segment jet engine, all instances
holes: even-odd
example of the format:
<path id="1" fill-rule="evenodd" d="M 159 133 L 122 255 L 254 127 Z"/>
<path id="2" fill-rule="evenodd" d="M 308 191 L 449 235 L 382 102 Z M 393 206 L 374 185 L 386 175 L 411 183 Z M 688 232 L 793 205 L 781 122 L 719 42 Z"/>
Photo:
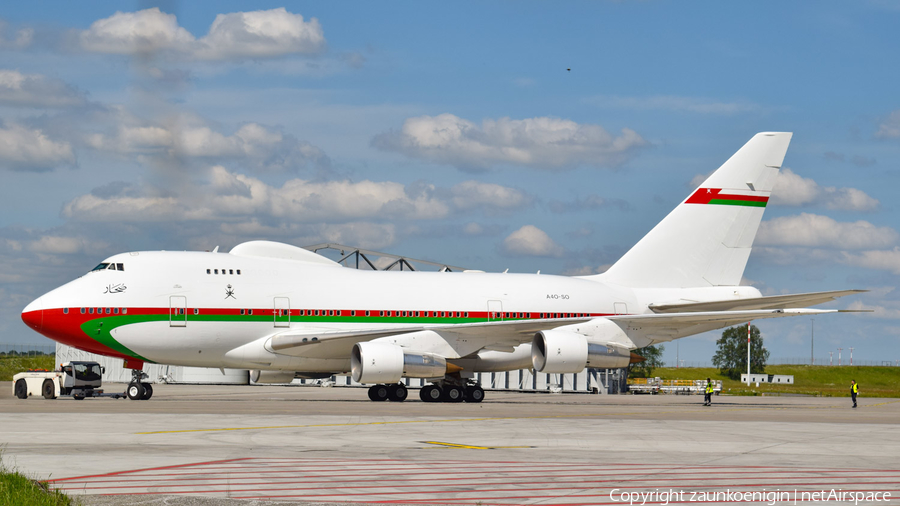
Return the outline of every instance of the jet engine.
<path id="1" fill-rule="evenodd" d="M 532 343 L 532 363 L 535 370 L 544 373 L 579 373 L 587 367 L 596 368 L 619 368 L 626 367 L 633 360 L 631 352 L 627 348 L 611 343 L 602 344 L 589 341 L 586 336 L 573 332 L 562 330 L 544 330 L 535 334 Z"/>
<path id="2" fill-rule="evenodd" d="M 401 347 L 392 344 L 375 342 L 361 342 L 354 345 L 351 355 L 351 371 L 353 380 L 363 384 L 396 383 L 403 377 L 424 378 L 432 378 L 443 377 L 447 371 L 447 363 L 444 357 L 432 353 L 416 352 L 410 352 Z"/>
<path id="3" fill-rule="evenodd" d="M 264 384 L 269 383 L 289 383 L 293 381 L 295 377 L 295 373 L 292 371 L 276 371 L 254 370 L 250 370 L 250 376 L 251 382 Z"/>

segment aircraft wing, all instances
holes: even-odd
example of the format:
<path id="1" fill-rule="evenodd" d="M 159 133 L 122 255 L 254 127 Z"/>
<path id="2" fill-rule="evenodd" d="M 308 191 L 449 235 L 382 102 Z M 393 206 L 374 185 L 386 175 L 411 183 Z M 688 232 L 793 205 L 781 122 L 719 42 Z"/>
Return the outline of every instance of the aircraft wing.
<path id="1" fill-rule="evenodd" d="M 843 312 L 858 312 L 853 310 L 794 308 L 786 309 L 725 311 L 689 312 L 661 314 L 618 315 L 605 317 L 618 325 L 640 346 L 649 339 L 652 343 L 670 340 L 724 327 L 745 323 L 754 320 L 792 316 L 814 315 Z"/>
<path id="2" fill-rule="evenodd" d="M 662 304 L 652 304 L 648 307 L 655 313 L 675 313 L 748 310 L 765 309 L 783 309 L 817 305 L 835 300 L 840 297 L 867 292 L 867 290 L 843 290 L 839 291 L 831 291 L 771 296 L 743 299 L 726 300 L 707 302 L 693 302 Z"/>
<path id="3" fill-rule="evenodd" d="M 509 351 L 516 345 L 530 342 L 536 332 L 573 324 L 591 321 L 591 318 L 549 319 L 497 321 L 450 325 L 422 325 L 400 326 L 388 328 L 383 327 L 345 331 L 322 329 L 292 329 L 273 335 L 266 345 L 272 351 L 292 355 L 299 354 L 312 358 L 327 358 L 349 354 L 350 350 L 355 343 L 427 330 L 431 330 L 443 335 L 464 339 L 478 339 L 477 349 Z M 706 331 L 744 323 L 753 320 L 792 316 L 813 315 L 852 311 L 828 309 L 789 308 L 777 309 L 724 311 L 704 311 L 656 314 L 614 315 L 602 317 L 617 324 L 637 343 L 666 341 Z"/>
<path id="4" fill-rule="evenodd" d="M 389 336 L 396 336 L 430 329 L 440 334 L 452 334 L 458 337 L 474 337 L 485 338 L 483 349 L 503 351 L 510 351 L 515 345 L 530 342 L 534 334 L 539 331 L 564 325 L 590 321 L 592 318 L 559 318 L 557 319 L 541 319 L 496 321 L 450 325 L 423 325 L 401 326 L 389 328 L 382 327 L 349 331 L 340 331 L 304 329 L 293 329 L 273 335 L 266 346 L 273 351 L 294 355 L 300 348 L 304 357 L 323 358 L 349 352 L 353 344 Z"/>

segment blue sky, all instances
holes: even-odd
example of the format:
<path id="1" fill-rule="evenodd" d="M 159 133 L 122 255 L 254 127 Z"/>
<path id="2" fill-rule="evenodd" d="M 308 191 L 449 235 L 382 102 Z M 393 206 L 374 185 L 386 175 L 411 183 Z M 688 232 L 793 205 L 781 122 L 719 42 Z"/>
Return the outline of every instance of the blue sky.
<path id="1" fill-rule="evenodd" d="M 59 2 L 6 4 L 0 14 L 0 296 L 0 343 L 45 342 L 22 324 L 18 313 L 34 297 L 79 275 L 112 253 L 147 249 L 228 249 L 245 240 L 266 238 L 300 245 L 339 242 L 486 270 L 575 274 L 597 273 L 613 262 L 687 195 L 698 177 L 713 171 L 757 131 L 794 131 L 781 179 L 768 209 L 744 277 L 767 295 L 858 287 L 872 291 L 829 306 L 877 309 L 873 314 L 816 317 L 816 356 L 853 345 L 856 360 L 900 360 L 900 223 L 896 202 L 900 180 L 900 102 L 896 89 L 899 8 L 888 2 L 763 2 L 697 3 L 625 2 L 391 2 L 183 2 Z M 809 357 L 809 319 L 760 322 L 771 357 Z M 679 353 L 684 360 L 709 361 L 719 331 L 681 340 Z M 664 358 L 674 364 L 675 345 L 669 345 Z"/>

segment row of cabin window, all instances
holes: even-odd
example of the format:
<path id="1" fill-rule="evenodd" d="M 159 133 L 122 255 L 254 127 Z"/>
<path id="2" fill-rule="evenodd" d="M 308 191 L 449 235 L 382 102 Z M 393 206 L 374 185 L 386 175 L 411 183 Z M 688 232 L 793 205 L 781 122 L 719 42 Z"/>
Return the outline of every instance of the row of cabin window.
<path id="1" fill-rule="evenodd" d="M 376 312 L 378 317 L 455 317 L 461 317 L 468 318 L 468 312 L 441 312 L 435 311 L 431 312 L 427 311 L 393 311 L 389 310 L 385 311 L 371 311 L 367 310 L 363 312 L 366 317 L 373 316 Z M 299 316 L 342 316 L 341 310 L 299 310 Z M 350 310 L 350 316 L 357 316 L 357 310 Z"/>
<path id="2" fill-rule="evenodd" d="M 540 318 L 571 318 L 590 317 L 590 314 L 584 313 L 540 313 Z"/>
<path id="3" fill-rule="evenodd" d="M 127 308 L 108 308 L 110 307 L 102 308 L 99 307 L 97 308 L 92 307 L 88 308 L 83 307 L 79 309 L 81 314 L 95 314 L 95 310 L 97 314 L 127 314 Z M 69 314 L 69 308 L 63 308 L 63 314 Z"/>
<path id="4" fill-rule="evenodd" d="M 171 308 L 172 314 L 175 315 L 184 315 L 186 311 L 185 308 Z M 199 308 L 193 308 L 193 313 L 194 315 L 198 315 L 200 311 Z"/>
<path id="5" fill-rule="evenodd" d="M 225 275 L 226 274 L 235 275 L 233 274 L 241 275 L 241 269 L 234 270 L 236 269 L 221 269 L 221 274 Z M 206 274 L 220 274 L 220 269 L 206 269 Z"/>

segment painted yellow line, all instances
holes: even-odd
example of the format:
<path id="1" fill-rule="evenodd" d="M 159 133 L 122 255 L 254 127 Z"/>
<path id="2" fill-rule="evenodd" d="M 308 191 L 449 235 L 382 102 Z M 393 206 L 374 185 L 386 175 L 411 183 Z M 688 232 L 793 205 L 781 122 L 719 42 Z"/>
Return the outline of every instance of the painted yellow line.
<path id="1" fill-rule="evenodd" d="M 522 417 L 493 417 L 460 419 L 414 420 L 344 423 L 318 424 L 298 425 L 264 426 L 221 428 L 192 429 L 140 432 L 134 434 L 140 435 L 207 432 L 228 431 L 256 430 L 271 429 L 336 427 L 407 424 L 486 421 L 500 420 L 531 419 L 569 418 L 588 417 L 601 417 L 612 416 L 635 415 L 640 413 L 591 413 L 593 414 L 536 416 Z"/>
<path id="2" fill-rule="evenodd" d="M 441 446 L 453 448 L 472 449 L 484 450 L 495 449 L 506 449 L 529 448 L 533 448 L 530 446 L 482 446 L 466 445 L 453 443 L 433 441 L 422 441 L 422 443 Z"/>

